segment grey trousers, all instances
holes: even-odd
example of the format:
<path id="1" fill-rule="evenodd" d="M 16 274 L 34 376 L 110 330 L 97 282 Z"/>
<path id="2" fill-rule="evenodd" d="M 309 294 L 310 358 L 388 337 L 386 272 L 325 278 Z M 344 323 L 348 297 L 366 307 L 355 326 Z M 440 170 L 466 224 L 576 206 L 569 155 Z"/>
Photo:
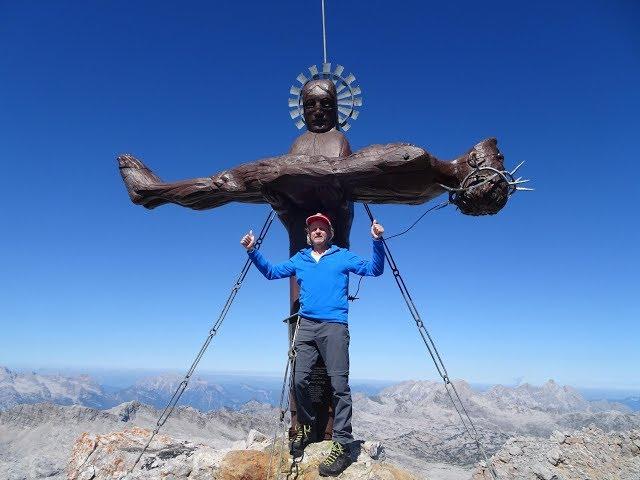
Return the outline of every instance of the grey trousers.
<path id="1" fill-rule="evenodd" d="M 294 387 L 297 406 L 297 417 L 300 424 L 312 424 L 316 421 L 308 389 L 312 368 L 320 355 L 326 366 L 333 392 L 334 421 L 332 439 L 343 444 L 353 441 L 351 421 L 352 413 L 352 401 L 350 388 L 348 383 L 349 371 L 349 344 L 350 338 L 347 324 L 330 322 L 322 322 L 301 318 L 295 345 L 296 351 L 294 374 Z"/>

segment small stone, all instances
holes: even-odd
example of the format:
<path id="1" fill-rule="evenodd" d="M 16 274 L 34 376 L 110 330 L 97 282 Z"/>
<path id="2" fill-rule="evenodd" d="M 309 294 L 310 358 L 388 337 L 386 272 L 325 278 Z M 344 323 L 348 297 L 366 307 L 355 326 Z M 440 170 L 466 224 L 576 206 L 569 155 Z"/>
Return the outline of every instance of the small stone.
<path id="1" fill-rule="evenodd" d="M 365 441 L 362 445 L 362 449 L 371 459 L 376 460 L 382 459 L 385 457 L 385 453 L 383 445 L 378 441 Z"/>
<path id="2" fill-rule="evenodd" d="M 553 465 L 555 466 L 562 462 L 563 458 L 563 455 L 561 450 L 557 447 L 553 447 L 552 449 L 547 452 L 546 457 L 549 462 Z"/>
<path id="3" fill-rule="evenodd" d="M 543 480 L 553 480 L 558 477 L 548 468 L 540 463 L 535 463 L 531 468 L 532 472 L 535 474 L 538 479 Z"/>
<path id="4" fill-rule="evenodd" d="M 571 445 L 576 444 L 584 444 L 584 440 L 580 437 L 574 436 L 570 436 L 565 439 L 564 443 Z"/>
<path id="5" fill-rule="evenodd" d="M 522 454 L 523 452 L 522 448 L 521 448 L 517 445 L 510 445 L 508 448 L 508 453 L 512 456 L 517 456 Z"/>

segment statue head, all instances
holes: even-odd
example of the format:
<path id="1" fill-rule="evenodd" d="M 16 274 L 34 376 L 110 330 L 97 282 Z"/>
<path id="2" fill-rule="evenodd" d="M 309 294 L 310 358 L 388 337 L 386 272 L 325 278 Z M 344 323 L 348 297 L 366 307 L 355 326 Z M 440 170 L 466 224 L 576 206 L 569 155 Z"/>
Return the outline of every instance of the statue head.
<path id="1" fill-rule="evenodd" d="M 337 93 L 334 83 L 328 79 L 321 79 L 317 80 L 309 80 L 303 87 L 301 93 L 303 104 L 303 114 L 306 126 L 309 131 L 315 133 L 323 133 L 335 128 L 338 122 L 337 109 Z"/>

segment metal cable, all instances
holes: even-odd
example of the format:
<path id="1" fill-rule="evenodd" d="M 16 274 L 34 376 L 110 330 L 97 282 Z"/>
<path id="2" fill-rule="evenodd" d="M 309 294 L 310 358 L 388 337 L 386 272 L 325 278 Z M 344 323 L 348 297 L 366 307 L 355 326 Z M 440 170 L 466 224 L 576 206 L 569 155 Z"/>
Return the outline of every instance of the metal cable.
<path id="1" fill-rule="evenodd" d="M 288 323 L 292 318 L 297 317 L 296 324 L 289 347 L 288 355 L 284 373 L 282 386 L 279 405 L 279 413 L 278 420 L 274 425 L 273 445 L 266 474 L 266 480 L 270 480 L 271 476 L 271 470 L 277 446 L 278 432 L 283 427 L 283 444 L 279 454 L 278 467 L 274 473 L 277 475 L 277 470 L 281 469 L 285 446 L 286 436 L 286 423 L 284 422 L 289 403 L 289 396 L 291 391 L 293 378 L 293 371 L 295 367 L 295 360 L 296 354 L 295 343 L 300 324 L 301 318 L 298 311 L 296 313 L 283 320 Z M 297 462 L 294 458 L 287 477 L 288 479 L 295 468 L 297 473 Z"/>
<path id="2" fill-rule="evenodd" d="M 403 235 L 407 233 L 419 223 L 426 215 L 432 211 L 436 210 L 441 209 L 447 206 L 452 203 L 450 201 L 446 201 L 439 204 L 428 209 L 422 214 L 407 228 L 401 232 L 390 236 L 386 236 L 385 240 L 389 240 Z M 361 276 L 358 281 L 356 291 L 353 295 L 349 295 L 348 298 L 349 301 L 354 301 L 360 298 L 356 295 L 358 295 L 364 276 Z"/>
<path id="3" fill-rule="evenodd" d="M 348 295 L 348 300 L 350 301 L 354 301 L 360 298 L 357 296 L 359 292 L 362 281 L 364 278 L 364 276 L 360 276 L 359 280 L 358 281 L 356 292 L 352 295 Z"/>
<path id="4" fill-rule="evenodd" d="M 160 416 L 156 423 L 156 427 L 153 431 L 151 436 L 128 473 L 132 473 L 146 451 L 155 436 L 168 419 L 175 408 L 177 403 L 184 392 L 192 375 L 212 340 L 219 330 L 250 268 L 252 263 L 251 259 L 247 259 L 216 321 L 210 330 L 206 339 L 181 383 L 179 385 Z M 256 241 L 254 248 L 259 249 L 275 217 L 275 212 L 271 210 L 264 224 Z"/>
<path id="5" fill-rule="evenodd" d="M 445 389 L 455 409 L 458 414 L 467 433 L 473 440 L 481 453 L 494 480 L 497 480 L 496 473 L 490 465 L 488 458 L 484 449 L 479 440 L 479 435 L 454 385 L 451 381 L 445 366 L 432 338 L 427 330 L 416 306 L 404 281 L 384 237 L 382 237 L 386 258 L 404 300 L 415 322 L 421 337 L 430 355 L 439 374 L 444 381 Z M 363 204 L 364 208 L 370 219 L 373 223 L 374 217 L 368 204 Z M 449 389 L 450 386 L 460 406 L 460 409 Z M 461 409 L 466 417 L 466 421 L 462 414 Z"/>
<path id="6" fill-rule="evenodd" d="M 405 234 L 413 228 L 425 216 L 432 211 L 436 210 L 441 209 L 447 206 L 452 202 L 446 201 L 439 204 L 428 209 L 420 216 L 407 228 L 401 232 L 393 235 L 384 237 L 387 241 L 394 238 L 401 236 Z"/>

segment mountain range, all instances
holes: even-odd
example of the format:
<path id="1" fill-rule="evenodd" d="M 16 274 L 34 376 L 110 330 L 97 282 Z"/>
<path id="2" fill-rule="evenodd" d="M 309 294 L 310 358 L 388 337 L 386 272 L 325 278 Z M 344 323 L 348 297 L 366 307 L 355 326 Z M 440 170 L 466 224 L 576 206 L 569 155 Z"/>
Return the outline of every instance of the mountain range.
<path id="1" fill-rule="evenodd" d="M 142 378 L 129 387 L 117 389 L 101 386 L 88 375 L 66 376 L 58 375 L 44 375 L 33 372 L 29 373 L 20 373 L 14 372 L 5 367 L 0 367 L 0 409 L 5 409 L 16 405 L 48 402 L 60 405 L 79 405 L 101 409 L 107 409 L 127 401 L 137 401 L 160 408 L 165 406 L 175 392 L 183 377 L 176 374 L 165 374 Z M 189 405 L 203 411 L 217 410 L 223 407 L 238 408 L 250 401 L 273 403 L 278 387 L 274 381 L 256 380 L 252 379 L 250 384 L 243 378 L 218 383 L 197 377 L 191 380 L 181 399 L 181 404 Z"/>
<path id="2" fill-rule="evenodd" d="M 152 429 L 168 395 L 172 394 L 179 376 L 162 376 L 145 379 L 128 388 L 109 393 L 85 376 L 69 377 L 20 374 L 3 369 L 0 374 L 0 478 L 11 478 L 14 473 L 24 471 L 34 472 L 29 478 L 60 478 L 74 441 L 82 432 L 101 433 L 137 426 Z M 465 478 L 480 458 L 473 439 L 467 434 L 442 382 L 407 381 L 383 389 L 374 394 L 354 393 L 353 429 L 355 438 L 383 442 L 389 460 L 411 471 L 425 472 L 425 478 Z M 539 387 L 525 384 L 514 387 L 496 386 L 480 391 L 460 379 L 452 382 L 489 456 L 497 452 L 509 438 L 520 435 L 538 438 L 549 437 L 555 431 L 569 431 L 594 426 L 605 432 L 627 431 L 640 427 L 640 414 L 620 402 L 588 401 L 575 388 L 560 385 L 551 380 Z M 218 448 L 245 437 L 252 427 L 271 436 L 278 410 L 268 403 L 275 393 L 268 388 L 245 385 L 238 381 L 234 388 L 195 378 L 184 401 L 204 407 L 179 406 L 162 430 L 176 438 L 206 444 Z M 150 405 L 129 401 L 105 410 L 103 405 L 136 396 Z M 228 403 L 232 408 L 216 407 Z M 90 403 L 92 407 L 81 406 L 83 402 Z M 253 399 L 241 404 L 244 398 Z"/>
<path id="3" fill-rule="evenodd" d="M 125 402 L 136 401 L 162 409 L 170 399 L 182 380 L 182 375 L 167 373 L 143 377 L 128 387 L 116 388 L 101 385 L 88 375 L 65 376 L 58 374 L 19 373 L 0 366 L 0 410 L 17 405 L 48 402 L 60 405 L 80 405 L 93 408 L 107 409 Z M 640 397 L 631 397 L 613 402 L 604 400 L 588 401 L 575 388 L 559 386 L 551 380 L 539 388 L 526 383 L 513 387 L 496 385 L 477 393 L 498 407 L 503 406 L 513 408 L 540 410 L 548 412 L 615 410 L 626 411 L 640 411 Z M 224 408 L 237 409 L 249 401 L 273 404 L 278 400 L 282 381 L 278 378 L 260 377 L 223 376 L 212 378 L 201 376 L 192 378 L 180 401 L 180 405 L 188 405 L 204 412 Z M 448 403 L 448 399 L 438 397 L 438 393 L 432 388 L 440 382 L 405 382 L 382 390 L 380 382 L 372 385 L 361 382 L 351 382 L 353 392 L 362 392 L 371 397 L 381 393 L 398 396 L 408 395 L 412 401 L 429 401 Z M 425 392 L 415 385 L 431 385 Z"/>

